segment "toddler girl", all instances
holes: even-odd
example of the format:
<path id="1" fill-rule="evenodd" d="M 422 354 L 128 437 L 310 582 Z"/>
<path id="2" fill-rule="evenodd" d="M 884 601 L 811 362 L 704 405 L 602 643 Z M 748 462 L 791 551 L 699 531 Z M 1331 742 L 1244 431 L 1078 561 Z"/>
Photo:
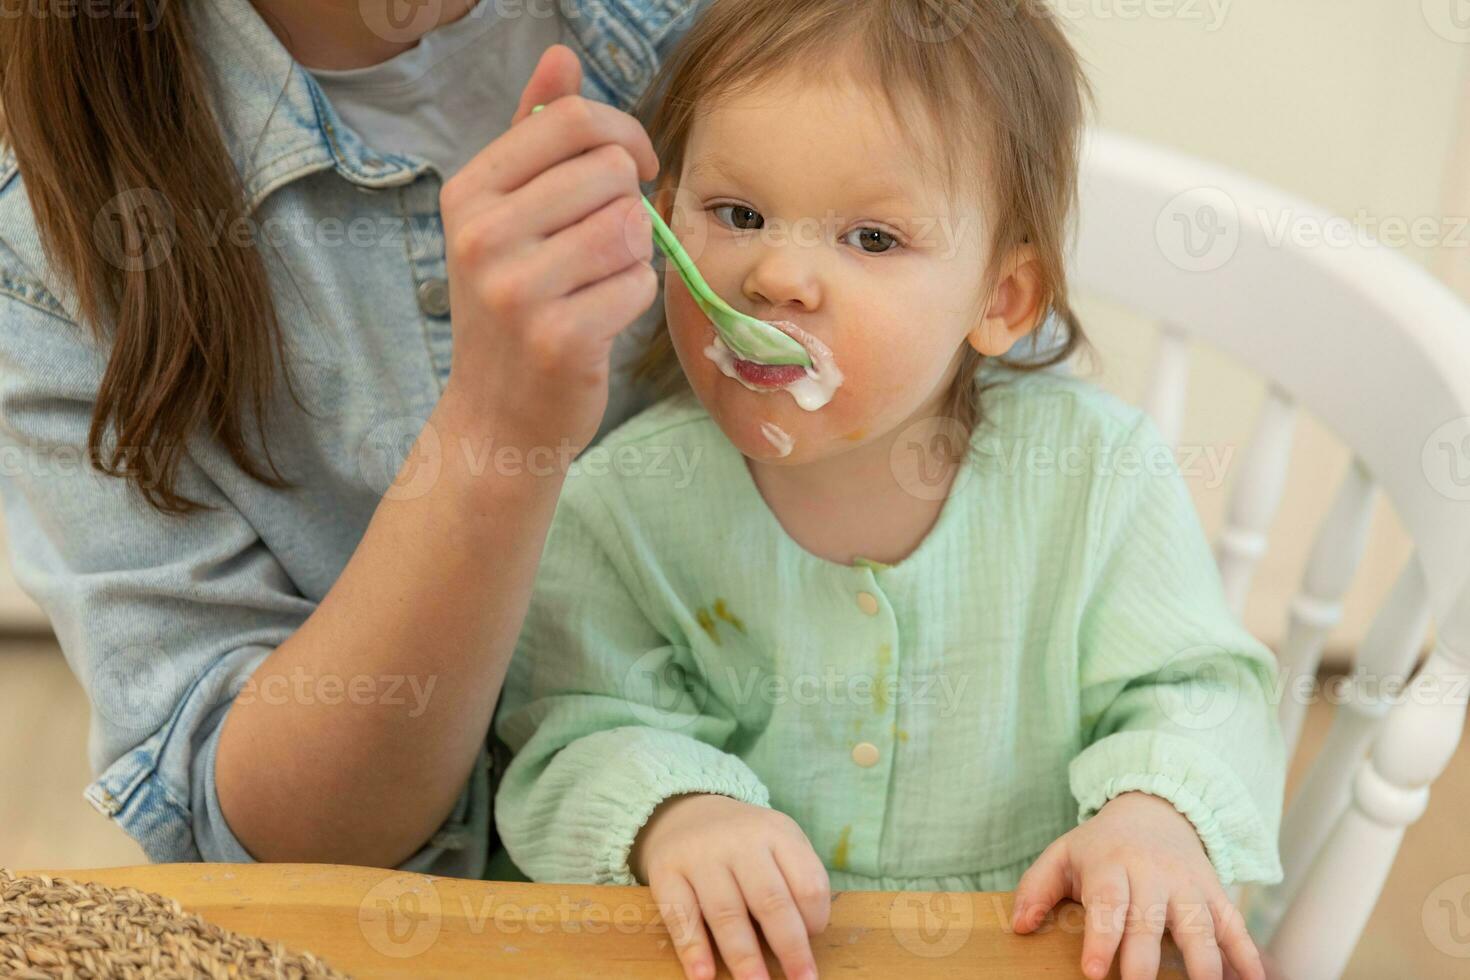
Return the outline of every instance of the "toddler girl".
<path id="1" fill-rule="evenodd" d="M 513 862 L 535 880 L 651 885 L 688 976 L 712 976 L 716 947 L 736 977 L 765 977 L 757 927 L 790 977 L 815 975 L 808 937 L 826 926 L 831 889 L 1016 892 L 1014 928 L 1029 932 L 1063 896 L 1087 907 L 1082 969 L 1101 978 L 1120 950 L 1124 978 L 1156 975 L 1163 929 L 1172 931 L 1192 977 L 1262 976 L 1258 955 L 1222 884 L 1281 879 L 1276 842 L 1284 774 L 1283 744 L 1269 695 L 1274 659 L 1229 613 L 1210 551 L 1171 452 L 1145 414 L 1053 366 L 1083 343 L 1068 302 L 1063 262 L 1085 88 L 1073 53 L 1044 4 L 987 0 L 715 0 L 654 85 L 648 125 L 663 167 L 655 198 L 715 292 L 749 315 L 778 324 L 813 355 L 811 369 L 753 364 L 724 346 L 677 276 L 666 277 L 666 323 L 637 369 L 671 393 L 579 459 L 565 485 L 495 727 L 514 755 L 496 796 L 497 829 Z"/>

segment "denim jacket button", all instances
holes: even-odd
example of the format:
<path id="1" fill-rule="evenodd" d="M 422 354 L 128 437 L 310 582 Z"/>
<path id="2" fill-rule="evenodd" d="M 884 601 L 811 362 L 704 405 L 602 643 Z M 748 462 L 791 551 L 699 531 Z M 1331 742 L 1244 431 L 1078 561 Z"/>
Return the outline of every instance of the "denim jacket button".
<path id="1" fill-rule="evenodd" d="M 420 283 L 417 289 L 417 297 L 419 305 L 422 311 L 429 316 L 440 317 L 447 316 L 450 310 L 449 290 L 447 280 L 442 278 L 433 278 Z"/>

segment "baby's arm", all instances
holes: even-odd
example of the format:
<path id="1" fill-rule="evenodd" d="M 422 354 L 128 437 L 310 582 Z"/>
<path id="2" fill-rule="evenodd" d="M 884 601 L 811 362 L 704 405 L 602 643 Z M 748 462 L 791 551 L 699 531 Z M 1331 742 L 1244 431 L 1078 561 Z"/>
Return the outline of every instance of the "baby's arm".
<path id="1" fill-rule="evenodd" d="M 496 717 L 496 733 L 514 753 L 495 798 L 496 826 L 513 862 L 535 880 L 629 885 L 648 882 L 689 977 L 714 975 L 714 961 L 702 922 L 708 924 L 733 974 L 765 977 L 764 961 L 746 908 L 752 912 L 789 976 L 798 976 L 812 964 L 808 936 L 826 926 L 827 872 L 792 819 L 770 808 L 767 787 L 740 758 L 724 750 L 736 723 L 708 691 L 686 648 L 668 641 L 642 612 L 637 570 L 623 561 L 614 518 L 591 493 L 572 493 L 563 498 L 548 539 L 533 597 Z"/>
<path id="2" fill-rule="evenodd" d="M 1085 749 L 1070 763 L 1070 787 L 1079 804 L 1079 823 L 1123 791 L 1138 790 L 1165 798 L 1193 824 L 1222 883 L 1237 881 L 1278 882 L 1282 878 L 1277 839 L 1287 761 L 1273 697 L 1275 656 L 1240 624 L 1225 600 L 1216 565 L 1182 477 L 1171 465 L 1167 474 L 1154 467 L 1175 458 L 1150 420 L 1144 416 L 1128 441 L 1129 451 L 1117 453 L 1096 539 L 1097 572 L 1079 629 L 1079 664 Z"/>
<path id="3" fill-rule="evenodd" d="M 1220 978 L 1226 960 L 1247 980 L 1263 977 L 1260 957 L 1222 885 L 1236 880 L 1275 882 L 1282 878 L 1277 841 L 1285 771 L 1284 744 L 1271 696 L 1275 659 L 1229 611 L 1212 556 L 1174 459 L 1152 422 L 1143 417 L 1107 464 L 1111 470 L 1087 525 L 1094 568 L 1077 634 L 1083 751 L 1069 765 L 1070 788 L 1079 805 L 1079 826 L 1056 841 L 1034 862 L 1018 884 L 1013 922 L 1020 933 L 1036 928 L 1041 914 L 1063 896 L 1083 902 L 1087 915 L 1081 966 L 1088 977 L 1103 977 L 1120 945 L 1123 980 L 1147 980 L 1157 975 L 1162 933 L 1167 926 L 1184 955 L 1190 977 Z"/>

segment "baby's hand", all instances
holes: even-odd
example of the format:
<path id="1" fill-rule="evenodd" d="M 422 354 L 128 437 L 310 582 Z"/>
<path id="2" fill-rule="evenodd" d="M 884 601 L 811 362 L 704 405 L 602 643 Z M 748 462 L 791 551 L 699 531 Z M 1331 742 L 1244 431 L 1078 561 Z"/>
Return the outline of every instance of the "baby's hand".
<path id="1" fill-rule="evenodd" d="M 1012 926 L 1018 934 L 1032 931 L 1061 897 L 1083 903 L 1086 921 L 1082 957 L 1083 972 L 1090 978 L 1105 977 L 1122 940 L 1121 973 L 1124 980 L 1152 980 L 1157 976 L 1163 930 L 1167 925 L 1184 958 L 1191 980 L 1220 980 L 1224 969 L 1221 949 L 1242 980 L 1265 980 L 1261 957 L 1245 928 L 1243 919 L 1225 893 L 1192 824 L 1165 799 L 1134 790 L 1112 798 L 1091 818 L 1052 843 L 1022 876 L 1016 892 Z"/>
<path id="2" fill-rule="evenodd" d="M 830 908 L 830 889 L 827 872 L 797 822 L 781 812 L 718 795 L 695 794 L 670 798 L 661 803 L 641 830 L 629 855 L 629 867 L 640 881 L 649 883 L 688 979 L 709 980 L 716 972 L 703 922 L 709 925 L 724 961 L 736 980 L 768 980 L 765 962 L 747 910 L 753 913 L 787 977 L 799 980 L 817 977 L 808 937 L 826 929 Z"/>

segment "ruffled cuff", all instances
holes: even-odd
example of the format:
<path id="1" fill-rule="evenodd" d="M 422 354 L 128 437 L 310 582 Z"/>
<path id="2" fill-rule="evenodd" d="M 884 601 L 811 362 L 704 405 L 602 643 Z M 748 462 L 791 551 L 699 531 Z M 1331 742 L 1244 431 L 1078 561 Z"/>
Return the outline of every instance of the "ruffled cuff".
<path id="1" fill-rule="evenodd" d="M 1093 816 L 1109 799 L 1128 791 L 1142 791 L 1169 800 L 1193 825 L 1223 886 L 1239 880 L 1275 884 L 1284 878 L 1277 838 L 1278 818 L 1263 814 L 1252 794 L 1236 772 L 1206 748 L 1185 737 L 1161 732 L 1128 731 L 1115 733 L 1094 743 L 1073 759 L 1069 767 L 1070 790 L 1079 803 L 1079 823 Z"/>
<path id="2" fill-rule="evenodd" d="M 625 885 L 639 884 L 628 865 L 628 856 L 639 832 L 659 804 L 670 797 L 693 793 L 716 794 L 769 808 L 769 791 L 750 768 L 737 757 L 682 734 L 652 729 L 626 727 L 585 735 L 558 753 L 554 764 L 535 776 L 518 772 L 514 760 L 496 804 L 497 825 L 510 858 L 536 881 Z"/>

